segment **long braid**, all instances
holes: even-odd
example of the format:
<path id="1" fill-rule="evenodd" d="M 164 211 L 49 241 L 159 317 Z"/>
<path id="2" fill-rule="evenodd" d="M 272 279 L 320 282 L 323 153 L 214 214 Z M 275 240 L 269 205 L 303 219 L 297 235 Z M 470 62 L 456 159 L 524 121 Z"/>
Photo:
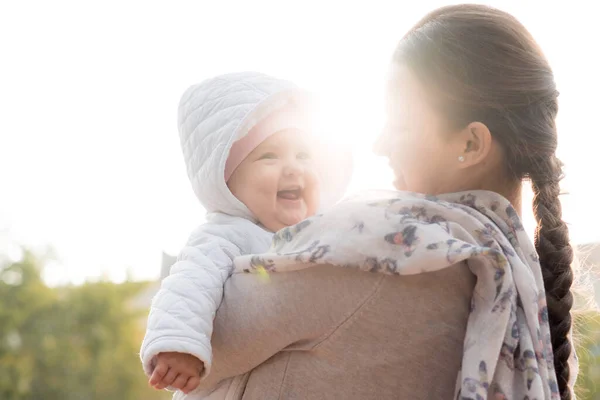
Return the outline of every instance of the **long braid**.
<path id="1" fill-rule="evenodd" d="M 573 272 L 571 266 L 573 259 L 573 250 L 569 241 L 568 227 L 562 219 L 562 211 L 559 198 L 560 190 L 559 183 L 562 177 L 562 164 L 555 156 L 536 164 L 536 173 L 530 173 L 534 195 L 533 204 L 533 209 L 537 224 L 534 243 L 540 260 L 546 292 L 549 320 L 554 358 L 554 365 L 562 400 L 571 400 L 571 392 L 568 385 L 570 376 L 570 371 L 568 361 L 573 350 L 569 338 L 572 323 L 571 310 L 573 303 L 573 296 L 571 292 L 571 287 L 573 280 Z"/>

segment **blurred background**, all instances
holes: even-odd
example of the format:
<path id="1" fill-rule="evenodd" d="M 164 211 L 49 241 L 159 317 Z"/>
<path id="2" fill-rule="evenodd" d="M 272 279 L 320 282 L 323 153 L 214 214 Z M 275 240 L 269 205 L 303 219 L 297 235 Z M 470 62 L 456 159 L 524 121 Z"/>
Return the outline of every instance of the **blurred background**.
<path id="1" fill-rule="evenodd" d="M 149 390 L 137 356 L 150 301 L 191 230 L 203 221 L 203 212 L 188 183 L 179 146 L 175 113 L 180 95 L 190 85 L 217 74 L 252 69 L 292 80 L 318 94 L 322 101 L 325 132 L 355 148 L 356 166 L 351 191 L 373 188 L 391 188 L 392 175 L 385 160 L 373 156 L 369 150 L 383 123 L 383 90 L 392 50 L 405 31 L 430 10 L 456 2 L 438 1 L 405 2 L 277 1 L 99 1 L 0 1 L 0 400 L 60 399 L 167 399 L 170 394 Z M 595 115 L 600 104 L 600 59 L 595 55 L 600 33 L 591 1 L 555 2 L 521 0 L 480 2 L 512 12 L 534 34 L 553 66 L 560 94 L 559 131 L 559 155 L 566 164 L 563 210 L 585 271 L 600 270 L 600 216 L 593 211 L 600 194 L 597 175 L 600 171 L 599 136 Z M 578 352 L 581 363 L 578 398 L 600 400 L 600 320 L 593 310 L 578 316 Z M 587 274 L 589 286 L 599 301 L 600 291 L 597 275 Z M 534 225 L 531 211 L 525 208 L 524 221 L 531 233 Z"/>

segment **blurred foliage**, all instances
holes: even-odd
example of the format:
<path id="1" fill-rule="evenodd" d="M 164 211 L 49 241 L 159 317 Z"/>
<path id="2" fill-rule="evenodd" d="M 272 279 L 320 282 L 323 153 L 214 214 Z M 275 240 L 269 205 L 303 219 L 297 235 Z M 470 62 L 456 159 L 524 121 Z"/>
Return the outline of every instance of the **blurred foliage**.
<path id="1" fill-rule="evenodd" d="M 138 357 L 148 305 L 144 301 L 136 307 L 136 298 L 148 288 L 148 282 L 126 282 L 122 284 L 107 282 L 88 283 L 80 286 L 48 287 L 41 279 L 42 262 L 26 250 L 21 261 L 0 264 L 0 400 L 92 400 L 108 399 L 123 400 L 163 400 L 172 398 L 168 392 L 159 392 L 149 388 Z M 580 368 L 577 391 L 579 400 L 600 400 L 600 314 L 589 312 L 577 317 L 578 334 L 577 339 Z"/>
<path id="2" fill-rule="evenodd" d="M 575 336 L 575 340 L 577 348 L 577 354 L 579 358 L 579 377 L 576 386 L 577 400 L 600 400 L 600 313 L 594 311 L 590 311 L 576 317 L 576 322 L 577 332 Z"/>
<path id="3" fill-rule="evenodd" d="M 135 400 L 145 399 L 152 400 L 167 399 L 171 397 L 168 392 L 159 392 L 149 388 L 138 357 L 139 348 L 143 335 L 146 309 L 137 309 L 132 305 L 136 296 L 148 287 L 148 283 L 130 282 L 119 284 L 108 282 L 87 283 L 83 285 L 52 288 L 45 285 L 40 276 L 42 263 L 32 253 L 25 251 L 20 262 L 8 262 L 0 266 L 0 400 L 94 400 L 98 399 Z"/>

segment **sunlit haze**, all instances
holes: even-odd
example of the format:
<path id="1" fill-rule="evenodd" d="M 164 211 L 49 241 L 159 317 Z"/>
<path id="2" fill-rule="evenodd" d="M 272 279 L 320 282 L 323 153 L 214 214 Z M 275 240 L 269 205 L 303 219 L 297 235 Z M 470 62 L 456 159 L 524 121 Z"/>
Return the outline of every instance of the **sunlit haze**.
<path id="1" fill-rule="evenodd" d="M 22 1 L 0 3 L 0 188 L 0 252 L 14 256 L 14 243 L 40 248 L 49 245 L 55 249 L 58 259 L 44 272 L 48 283 L 55 284 L 107 277 L 121 282 L 129 271 L 134 279 L 156 279 L 160 271 L 161 251 L 176 254 L 193 228 L 203 221 L 203 210 L 194 196 L 186 176 L 177 133 L 176 112 L 179 97 L 188 86 L 217 74 L 252 69 L 290 79 L 321 96 L 327 132 L 340 141 L 350 141 L 355 149 L 356 167 L 350 191 L 372 188 L 391 188 L 392 175 L 385 160 L 371 155 L 371 146 L 383 123 L 383 88 L 391 54 L 402 34 L 426 12 L 448 2 L 436 1 L 409 2 L 393 1 L 359 2 L 316 1 L 290 2 L 179 1 L 175 2 L 138 1 L 68 2 Z M 560 94 L 559 131 L 559 155 L 567 165 L 564 189 L 571 193 L 562 200 L 574 243 L 600 242 L 596 208 L 600 191 L 600 135 L 595 118 L 600 102 L 600 60 L 595 53 L 600 33 L 594 12 L 576 2 L 518 1 L 486 2 L 515 14 L 535 36 L 553 65 Z M 527 201 L 524 208 L 527 226 L 533 226 Z"/>

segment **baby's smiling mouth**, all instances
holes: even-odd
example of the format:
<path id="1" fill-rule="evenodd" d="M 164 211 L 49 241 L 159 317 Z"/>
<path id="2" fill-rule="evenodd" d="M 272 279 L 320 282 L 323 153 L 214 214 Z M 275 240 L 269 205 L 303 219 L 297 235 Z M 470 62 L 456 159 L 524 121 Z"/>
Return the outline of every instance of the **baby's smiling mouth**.
<path id="1" fill-rule="evenodd" d="M 281 199 L 290 200 L 299 200 L 302 196 L 302 188 L 298 186 L 294 187 L 291 187 L 277 192 L 277 197 Z"/>

